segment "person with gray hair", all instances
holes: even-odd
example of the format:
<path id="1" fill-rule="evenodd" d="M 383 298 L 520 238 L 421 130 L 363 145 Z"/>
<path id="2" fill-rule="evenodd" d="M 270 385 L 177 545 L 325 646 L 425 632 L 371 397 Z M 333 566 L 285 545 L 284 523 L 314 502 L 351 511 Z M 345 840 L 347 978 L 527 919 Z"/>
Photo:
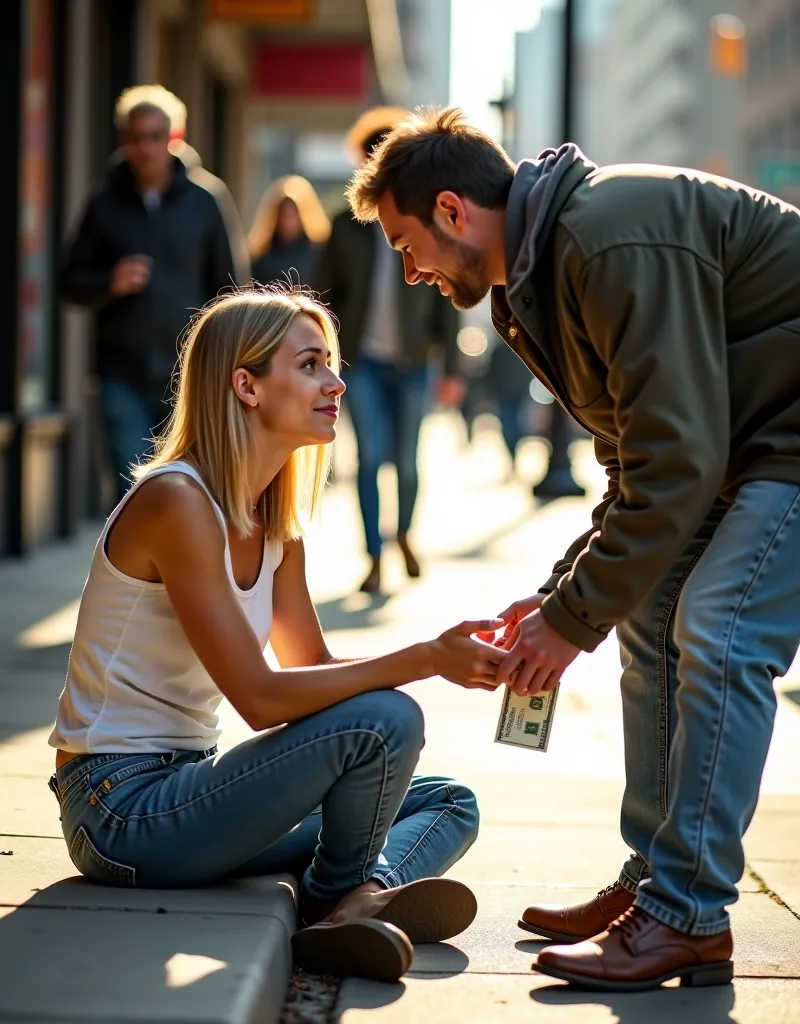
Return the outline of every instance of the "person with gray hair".
<path id="1" fill-rule="evenodd" d="M 119 500 L 127 490 L 129 469 L 149 451 L 150 437 L 169 412 L 165 400 L 176 358 L 178 340 L 192 313 L 232 283 L 241 272 L 234 259 L 227 221 L 215 196 L 170 148 L 182 136 L 187 110 L 180 100 L 160 85 L 129 88 L 118 99 L 114 117 L 122 146 L 104 182 L 90 200 L 66 251 L 61 276 L 61 294 L 66 300 L 92 309 L 95 315 L 93 368 L 100 378 L 100 408 Z"/>

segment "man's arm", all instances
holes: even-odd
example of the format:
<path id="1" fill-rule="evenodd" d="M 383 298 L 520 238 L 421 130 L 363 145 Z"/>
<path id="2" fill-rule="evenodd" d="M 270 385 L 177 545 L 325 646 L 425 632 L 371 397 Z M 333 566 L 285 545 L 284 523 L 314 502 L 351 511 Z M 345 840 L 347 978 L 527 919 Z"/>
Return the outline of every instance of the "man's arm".
<path id="1" fill-rule="evenodd" d="M 95 202 L 91 199 L 76 230 L 65 249 L 59 277 L 60 293 L 65 300 L 84 306 L 98 306 L 112 300 L 111 286 L 113 266 L 105 264 L 100 254 L 97 235 Z"/>
<path id="2" fill-rule="evenodd" d="M 592 258 L 581 276 L 577 297 L 590 342 L 607 367 L 607 386 L 614 404 L 619 434 L 617 492 L 604 512 L 602 522 L 542 604 L 541 613 L 556 632 L 583 650 L 592 650 L 645 597 L 695 533 L 720 491 L 729 455 L 729 406 L 722 276 L 720 270 L 685 249 L 668 246 L 621 246 Z"/>

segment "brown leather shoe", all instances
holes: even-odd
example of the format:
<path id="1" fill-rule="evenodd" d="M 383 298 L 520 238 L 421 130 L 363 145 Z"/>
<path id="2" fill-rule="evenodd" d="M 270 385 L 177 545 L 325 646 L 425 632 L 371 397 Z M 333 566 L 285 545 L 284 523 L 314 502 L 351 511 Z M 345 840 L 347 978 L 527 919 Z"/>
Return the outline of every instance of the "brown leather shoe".
<path id="1" fill-rule="evenodd" d="M 711 936 L 694 936 L 680 932 L 663 924 L 639 908 L 634 907 L 592 940 L 569 946 L 550 946 L 541 951 L 533 965 L 533 969 L 552 977 L 567 981 L 579 988 L 609 991 L 641 991 L 656 988 L 668 980 L 680 978 L 682 985 L 701 986 L 728 984 L 733 980 L 732 937 L 730 930 Z"/>
<path id="2" fill-rule="evenodd" d="M 567 907 L 544 905 L 530 906 L 524 913 L 518 924 L 520 928 L 562 943 L 577 942 L 598 935 L 633 905 L 635 896 L 617 882 L 599 892 L 594 899 L 584 904 Z"/>

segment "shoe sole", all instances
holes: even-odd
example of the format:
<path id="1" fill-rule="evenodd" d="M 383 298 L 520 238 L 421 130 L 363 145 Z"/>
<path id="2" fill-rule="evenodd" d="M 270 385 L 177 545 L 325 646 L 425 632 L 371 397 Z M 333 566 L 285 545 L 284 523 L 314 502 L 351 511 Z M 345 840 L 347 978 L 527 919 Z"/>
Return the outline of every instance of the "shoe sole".
<path id="1" fill-rule="evenodd" d="M 477 901 L 475 895 L 466 885 L 453 879 L 430 878 L 419 880 L 397 888 L 389 901 L 376 915 L 377 919 L 390 923 L 401 929 L 413 943 L 429 943 L 443 941 L 461 933 L 473 922 L 477 913 Z"/>
<path id="2" fill-rule="evenodd" d="M 679 978 L 682 986 L 700 987 L 729 984 L 733 981 L 734 971 L 733 961 L 726 961 L 697 966 L 689 966 L 646 981 L 629 982 L 590 978 L 586 976 L 546 965 L 534 963 L 532 969 L 551 977 L 568 982 L 576 988 L 588 990 L 615 992 L 637 992 L 655 989 L 667 981 Z"/>
<path id="3" fill-rule="evenodd" d="M 372 919 L 358 919 L 340 924 L 316 925 L 297 931 L 292 938 L 292 948 L 295 965 L 311 973 L 347 977 L 359 977 L 364 979 L 391 983 L 399 980 L 409 968 L 413 959 L 413 950 L 407 937 L 398 929 L 390 924 Z"/>
<path id="4" fill-rule="evenodd" d="M 592 937 L 594 935 L 580 936 L 570 935 L 536 927 L 521 919 L 518 922 L 518 927 L 526 931 L 561 944 L 574 944 Z"/>

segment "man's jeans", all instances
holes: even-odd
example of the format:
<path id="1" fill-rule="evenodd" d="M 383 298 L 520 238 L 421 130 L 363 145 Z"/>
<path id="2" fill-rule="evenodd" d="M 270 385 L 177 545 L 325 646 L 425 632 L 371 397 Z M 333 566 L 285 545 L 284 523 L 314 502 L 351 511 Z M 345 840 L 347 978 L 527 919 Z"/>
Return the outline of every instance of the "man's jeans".
<path id="1" fill-rule="evenodd" d="M 422 877 L 441 875 L 466 852 L 477 836 L 479 817 L 475 797 L 469 789 L 447 778 L 411 777 L 423 744 L 423 713 L 405 693 L 390 690 L 365 693 L 277 730 L 257 735 L 224 753 L 187 751 L 170 754 L 91 754 L 72 759 L 51 781 L 61 806 L 63 831 L 74 865 L 91 880 L 110 885 L 167 888 L 204 885 L 231 875 L 257 875 L 287 870 L 302 874 L 304 899 L 335 900 L 372 877 L 391 888 Z"/>
<path id="2" fill-rule="evenodd" d="M 164 422 L 170 411 L 169 406 L 158 396 L 141 390 L 119 378 L 102 379 L 100 393 L 100 407 L 114 478 L 116 501 L 121 499 L 129 487 L 131 465 L 137 463 L 149 453 L 151 448 L 150 437 Z"/>
<path id="3" fill-rule="evenodd" d="M 364 526 L 368 553 L 375 558 L 381 553 L 379 517 L 378 472 L 384 462 L 393 462 L 397 468 L 398 491 L 398 533 L 409 531 L 418 491 L 417 452 L 418 439 L 428 397 L 429 372 L 427 366 L 406 369 L 364 358 L 358 358 L 344 376 L 347 387 L 346 396 L 356 436 L 358 451 L 358 495 Z"/>
<path id="4" fill-rule="evenodd" d="M 671 572 L 618 630 L 623 665 L 622 684 L 627 782 L 622 808 L 621 835 L 635 853 L 623 867 L 620 882 L 637 895 L 636 904 L 666 925 L 694 935 L 712 935 L 730 927 L 726 907 L 737 900 L 737 883 L 744 872 L 743 837 L 755 810 L 776 709 L 773 679 L 787 672 L 800 642 L 800 486 L 759 480 L 743 484 L 732 506 L 716 505 Z"/>

